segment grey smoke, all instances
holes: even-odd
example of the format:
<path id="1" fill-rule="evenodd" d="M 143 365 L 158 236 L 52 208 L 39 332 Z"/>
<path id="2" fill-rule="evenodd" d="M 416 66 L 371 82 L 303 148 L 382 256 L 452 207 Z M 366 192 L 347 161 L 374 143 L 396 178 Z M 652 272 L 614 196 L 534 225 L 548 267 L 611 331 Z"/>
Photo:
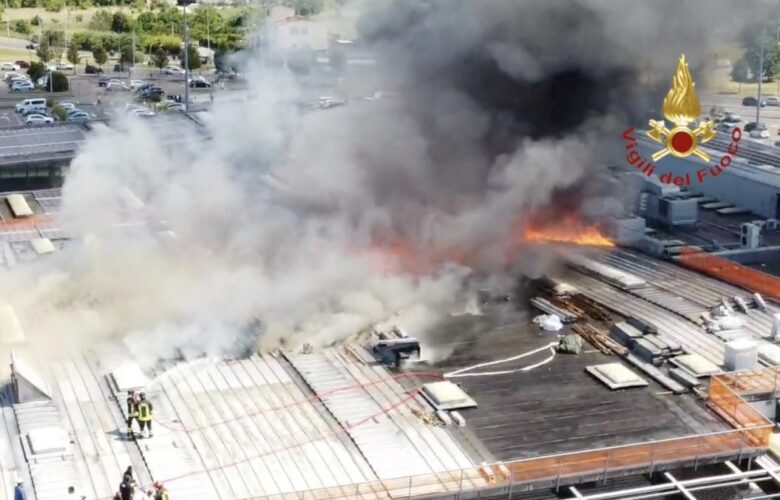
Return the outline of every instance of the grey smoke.
<path id="1" fill-rule="evenodd" d="M 376 51 L 384 90 L 396 91 L 397 97 L 302 115 L 295 102 L 311 91 L 298 78 L 282 69 L 263 68 L 260 56 L 248 56 L 249 97 L 241 103 L 219 103 L 205 121 L 211 140 L 177 129 L 179 144 L 170 150 L 141 122 L 126 122 L 121 130 L 98 133 L 84 146 L 64 187 L 64 222 L 79 242 L 43 266 L 22 271 L 5 285 L 36 282 L 18 302 L 25 315 L 46 303 L 44 320 L 30 327 L 53 351 L 72 342 L 82 348 L 104 338 L 124 338 L 131 352 L 149 367 L 160 357 L 231 354 L 245 331 L 263 350 L 309 342 L 321 346 L 363 333 L 377 325 L 395 323 L 423 338 L 451 314 L 463 312 L 474 299 L 467 278 L 475 269 L 487 275 L 505 273 L 507 251 L 517 248 L 516 224 L 523 215 L 548 204 L 562 190 L 578 188 L 610 155 L 621 129 L 645 96 L 663 92 L 681 51 L 697 64 L 707 58 L 710 36 L 718 23 L 735 23 L 724 2 L 530 1 L 408 0 L 371 2 L 360 24 L 361 41 Z M 126 218 L 115 194 L 127 186 L 147 203 L 146 224 L 128 232 L 115 229 Z M 404 272 L 404 259 L 384 250 L 398 242 L 406 244 L 426 271 Z M 542 261 L 523 253 L 514 265 L 535 270 Z M 469 257 L 467 262 L 446 262 L 452 248 Z M 156 228 L 168 227 L 176 237 L 163 239 Z M 650 77 L 659 87 L 639 86 Z M 262 327 L 246 330 L 257 319 Z"/>

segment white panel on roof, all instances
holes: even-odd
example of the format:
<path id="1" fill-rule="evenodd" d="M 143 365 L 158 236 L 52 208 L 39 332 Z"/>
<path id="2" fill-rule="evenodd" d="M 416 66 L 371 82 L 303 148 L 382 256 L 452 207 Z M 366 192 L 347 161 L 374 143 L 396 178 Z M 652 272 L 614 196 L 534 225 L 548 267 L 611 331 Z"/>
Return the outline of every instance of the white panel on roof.
<path id="1" fill-rule="evenodd" d="M 631 387 L 648 386 L 647 382 L 627 367 L 618 362 L 590 366 L 586 367 L 586 371 L 593 375 L 601 381 L 611 389 L 617 389 Z"/>
<path id="2" fill-rule="evenodd" d="M 30 430 L 27 435 L 32 454 L 57 453 L 64 453 L 67 449 L 70 440 L 66 431 L 60 427 L 47 427 Z"/>
<path id="3" fill-rule="evenodd" d="M 766 343 L 762 343 L 758 348 L 758 356 L 760 360 L 771 366 L 780 366 L 780 347 L 774 344 Z"/>
<path id="4" fill-rule="evenodd" d="M 56 250 L 53 244 L 50 239 L 46 238 L 37 238 L 30 241 L 30 243 L 37 254 L 40 255 L 52 253 Z"/>
<path id="5" fill-rule="evenodd" d="M 703 377 L 715 374 L 721 371 L 719 367 L 698 354 L 687 354 L 685 355 L 675 357 L 670 360 L 673 364 L 685 369 L 696 377 Z"/>
<path id="6" fill-rule="evenodd" d="M 4 343 L 14 343 L 23 342 L 25 338 L 24 332 L 12 306 L 5 304 L 0 304 L 0 340 Z"/>
<path id="7" fill-rule="evenodd" d="M 124 392 L 131 390 L 136 390 L 144 388 L 148 382 L 147 378 L 137 363 L 127 362 L 112 370 L 112 377 L 119 391 Z"/>
<path id="8" fill-rule="evenodd" d="M 32 216 L 33 212 L 26 200 L 24 196 L 20 194 L 13 194 L 7 196 L 6 200 L 13 214 L 15 218 Z"/>
<path id="9" fill-rule="evenodd" d="M 442 409 L 446 410 L 464 408 L 472 408 L 477 406 L 476 402 L 457 385 L 448 381 L 440 381 L 423 385 L 423 395 L 438 409 Z"/>

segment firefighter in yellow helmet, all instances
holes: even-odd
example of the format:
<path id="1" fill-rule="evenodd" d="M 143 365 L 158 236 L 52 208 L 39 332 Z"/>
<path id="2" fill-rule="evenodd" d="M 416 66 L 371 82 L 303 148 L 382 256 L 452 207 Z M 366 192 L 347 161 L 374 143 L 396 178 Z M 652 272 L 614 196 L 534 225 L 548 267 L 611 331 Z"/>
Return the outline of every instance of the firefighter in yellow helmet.
<path id="1" fill-rule="evenodd" d="M 138 407 L 139 399 L 134 390 L 130 390 L 128 393 L 127 402 L 127 435 L 128 439 L 134 438 L 134 433 L 132 427 L 132 423 L 135 418 L 137 421 L 138 413 Z"/>
<path id="2" fill-rule="evenodd" d="M 138 413 L 137 420 L 139 421 L 140 429 L 140 437 L 144 437 L 145 431 L 148 427 L 148 437 L 150 438 L 153 436 L 152 431 L 153 407 L 150 401 L 146 397 L 145 393 L 141 392 L 140 395 L 140 399 L 137 407 L 138 409 Z"/>

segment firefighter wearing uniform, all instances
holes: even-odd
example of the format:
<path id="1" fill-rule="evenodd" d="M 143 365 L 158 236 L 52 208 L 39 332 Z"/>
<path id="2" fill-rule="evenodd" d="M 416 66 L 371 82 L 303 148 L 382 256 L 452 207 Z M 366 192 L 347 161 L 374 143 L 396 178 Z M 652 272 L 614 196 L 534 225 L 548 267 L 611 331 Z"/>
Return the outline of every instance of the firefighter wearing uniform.
<path id="1" fill-rule="evenodd" d="M 128 393 L 127 402 L 127 438 L 133 438 L 134 434 L 132 427 L 132 423 L 135 418 L 137 421 L 138 413 L 138 409 L 139 399 L 134 390 L 130 390 Z"/>
<path id="2" fill-rule="evenodd" d="M 140 400 L 138 404 L 138 416 L 137 418 L 139 422 L 141 436 L 143 437 L 145 429 L 148 428 L 148 437 L 152 438 L 152 429 L 153 407 L 150 401 L 146 399 L 145 393 L 140 393 Z"/>
<path id="3" fill-rule="evenodd" d="M 170 500 L 169 493 L 167 489 L 159 482 L 154 483 L 155 492 L 154 496 L 154 500 Z"/>

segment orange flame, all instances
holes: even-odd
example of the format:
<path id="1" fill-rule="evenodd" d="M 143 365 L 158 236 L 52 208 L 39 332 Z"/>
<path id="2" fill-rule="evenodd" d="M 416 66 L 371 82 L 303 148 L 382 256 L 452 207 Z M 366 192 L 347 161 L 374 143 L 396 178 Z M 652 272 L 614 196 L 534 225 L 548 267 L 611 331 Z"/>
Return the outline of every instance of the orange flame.
<path id="1" fill-rule="evenodd" d="M 552 242 L 569 243 L 578 245 L 608 247 L 615 246 L 613 242 L 601 232 L 597 226 L 588 224 L 575 215 L 567 215 L 556 221 L 548 221 L 543 225 L 532 224 L 523 230 L 522 237 L 523 241 L 542 242 Z"/>

